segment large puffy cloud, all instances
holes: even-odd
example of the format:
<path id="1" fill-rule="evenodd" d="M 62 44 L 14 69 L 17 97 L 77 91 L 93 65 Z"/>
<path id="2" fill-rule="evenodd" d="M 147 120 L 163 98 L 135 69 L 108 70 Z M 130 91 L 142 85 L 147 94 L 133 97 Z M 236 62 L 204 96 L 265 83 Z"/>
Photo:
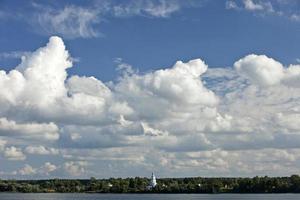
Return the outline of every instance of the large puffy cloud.
<path id="1" fill-rule="evenodd" d="M 66 94 L 64 83 L 67 74 L 65 70 L 71 66 L 68 53 L 65 49 L 64 45 L 61 39 L 57 37 L 51 37 L 47 46 L 39 49 L 37 51 L 22 57 L 22 62 L 16 69 L 7 73 L 4 71 L 0 71 L 0 84 L 1 88 L 0 96 L 0 100 L 4 105 L 7 104 L 7 106 L 2 107 L 1 112 L 8 112 L 20 106 L 24 109 L 30 109 L 45 108 L 50 104 L 55 102 L 56 99 Z"/>
<path id="2" fill-rule="evenodd" d="M 231 131 L 235 136 L 230 140 L 224 140 L 225 135 L 216 138 L 215 142 L 224 149 L 252 149 L 275 148 L 299 148 L 299 132 L 298 128 L 299 102 L 300 93 L 298 81 L 298 65 L 283 66 L 280 62 L 263 55 L 248 55 L 235 63 L 234 66 L 238 76 L 236 76 L 234 71 L 224 71 L 215 77 L 211 76 L 213 80 L 221 80 L 223 77 L 223 81 L 215 82 L 208 88 L 216 89 L 221 96 L 221 103 L 218 108 L 220 113 L 224 112 L 231 116 Z M 219 90 L 228 91 L 223 95 Z M 235 88 L 232 90 L 232 83 Z M 230 79 L 225 82 L 224 79 Z"/>
<path id="3" fill-rule="evenodd" d="M 8 103 L 8 108 L 12 109 L 19 105 L 25 107 L 34 109 L 36 107 L 44 107 L 54 102 L 56 98 L 60 97 L 65 94 L 64 81 L 67 75 L 65 69 L 71 66 L 71 63 L 68 59 L 69 56 L 65 49 L 64 45 L 61 39 L 57 37 L 51 37 L 46 47 L 41 48 L 27 56 L 22 57 L 22 62 L 16 69 L 9 72 L 1 71 L 1 75 L 0 82 L 1 88 L 8 88 L 5 90 L 1 90 L 0 98 L 3 103 Z M 6 111 L 5 109 L 1 109 L 2 113 Z"/>
<path id="4" fill-rule="evenodd" d="M 234 63 L 234 67 L 238 72 L 251 80 L 255 84 L 263 86 L 270 86 L 278 84 L 282 82 L 292 86 L 296 86 L 299 87 L 300 69 L 300 65 L 290 65 L 287 69 L 279 62 L 275 60 L 264 55 L 256 55 L 252 54 L 245 57 Z"/>
<path id="5" fill-rule="evenodd" d="M 23 76 L 27 83 L 24 86 L 24 91 L 20 94 L 22 99 L 20 100 L 25 102 L 23 103 L 36 104 L 42 107 L 44 103 L 45 104 L 52 103 L 56 99 L 65 95 L 65 91 L 64 82 L 67 76 L 66 69 L 71 67 L 71 63 L 68 52 L 65 49 L 64 43 L 60 38 L 56 37 L 51 37 L 46 47 L 38 49 L 37 51 L 28 56 L 22 57 L 22 63 L 16 68 Z"/>
<path id="6" fill-rule="evenodd" d="M 297 166 L 300 162 L 297 153 L 300 146 L 299 125 L 300 102 L 299 65 L 283 66 L 280 62 L 262 55 L 249 55 L 234 63 L 234 68 L 210 68 L 199 58 L 187 62 L 177 61 L 172 67 L 145 73 L 138 73 L 133 70 L 127 70 L 114 82 L 107 84 L 94 77 L 76 76 L 68 76 L 67 71 L 73 65 L 61 37 L 51 37 L 47 45 L 23 57 L 21 64 L 9 72 L 0 71 L 0 151 L 4 159 L 22 162 L 27 158 L 26 162 L 35 161 L 10 174 L 33 175 L 38 176 L 60 171 L 60 175 L 84 177 L 102 175 L 95 166 L 108 170 L 111 176 L 119 171 L 130 172 L 132 176 L 137 170 L 151 172 L 155 166 L 167 176 L 182 172 L 187 175 L 197 175 L 195 169 L 201 168 L 200 173 L 237 174 L 250 175 L 253 165 L 242 156 L 249 158 L 258 153 L 262 154 L 259 159 L 271 162 L 267 167 L 284 171 L 287 167 L 276 158 L 282 156 L 292 165 Z M 268 171 L 256 161 L 257 168 L 251 172 L 263 173 Z M 42 165 L 34 158 L 38 155 L 49 159 Z M 268 155 L 273 156 L 274 160 L 268 160 Z M 289 172 L 295 172 L 293 167 Z"/>
<path id="7" fill-rule="evenodd" d="M 241 59 L 234 64 L 234 66 L 237 70 L 239 72 L 244 75 L 248 78 L 255 83 L 265 86 L 274 85 L 279 83 L 283 77 L 283 68 L 282 64 L 264 55 L 259 56 L 255 55 L 249 55 L 244 58 Z"/>
<path id="8" fill-rule="evenodd" d="M 92 77 L 82 77 L 74 76 L 67 80 L 68 93 L 72 95 L 79 93 L 88 96 L 100 96 L 97 98 L 103 98 L 103 103 L 107 98 L 111 101 L 105 105 L 106 120 L 110 118 L 111 122 L 107 124 L 88 126 L 65 126 L 63 130 L 61 139 L 62 143 L 82 148 L 91 147 L 105 147 L 135 145 L 140 145 L 141 141 L 149 140 L 145 136 L 159 136 L 168 135 L 169 129 L 172 134 L 178 134 L 186 132 L 186 134 L 199 133 L 209 127 L 222 127 L 222 123 L 225 124 L 228 119 L 217 112 L 218 97 L 212 91 L 207 89 L 203 84 L 200 77 L 207 70 L 207 66 L 201 59 L 195 59 L 186 63 L 179 61 L 171 68 L 148 73 L 143 75 L 135 73 L 127 73 L 122 77 L 120 77 L 118 82 L 111 86 L 111 91 L 101 82 Z M 87 112 L 87 115 L 94 116 L 97 110 Z M 174 123 L 178 123 L 178 128 L 173 127 Z M 186 128 L 187 122 L 192 128 Z"/>
<path id="9" fill-rule="evenodd" d="M 116 97 L 121 99 L 127 103 L 129 107 L 133 109 L 133 113 L 129 115 L 124 115 L 125 119 L 135 121 L 147 121 L 143 127 L 147 129 L 146 124 L 152 127 L 152 133 L 155 128 L 157 132 L 169 132 L 172 134 L 182 134 L 199 133 L 205 129 L 211 121 L 215 120 L 219 114 L 216 109 L 218 102 L 218 97 L 210 90 L 206 88 L 201 80 L 201 75 L 206 72 L 207 66 L 201 59 L 196 59 L 185 63 L 181 61 L 176 62 L 173 67 L 163 70 L 159 70 L 141 75 L 136 73 L 122 77 L 118 83 L 114 87 Z"/>
<path id="10" fill-rule="evenodd" d="M 8 73 L 1 71 L 3 76 L 0 80 L 0 88 L 11 88 L 0 91 L 0 99 L 3 103 L 3 109 L 0 109 L 2 116 L 8 116 L 2 120 L 7 124 L 15 122 L 6 119 L 15 118 L 19 121 L 30 121 L 47 122 L 51 126 L 56 126 L 51 122 L 67 124 L 96 124 L 116 122 L 123 116 L 132 120 L 142 120 L 147 118 L 172 115 L 174 116 L 183 114 L 188 115 L 193 110 L 197 109 L 200 111 L 208 107 L 214 107 L 218 104 L 218 99 L 214 93 L 206 88 L 199 77 L 207 70 L 207 65 L 200 59 L 192 60 L 186 63 L 179 61 L 170 69 L 160 70 L 143 75 L 135 74 L 128 75 L 121 77 L 119 82 L 112 86 L 112 90 L 108 88 L 105 84 L 93 77 L 86 77 L 72 76 L 67 79 L 67 74 L 66 70 L 72 66 L 69 54 L 66 50 L 62 40 L 58 37 L 51 37 L 47 45 L 28 55 L 22 58 L 22 63 L 15 69 Z M 37 124 L 37 126 L 46 126 L 46 124 Z"/>
<path id="11" fill-rule="evenodd" d="M 98 122 L 103 115 L 107 101 L 110 97 L 110 91 L 102 82 L 91 77 L 79 77 L 75 76 L 66 81 L 67 74 L 66 70 L 72 66 L 71 60 L 69 54 L 66 50 L 63 41 L 58 37 L 51 37 L 47 45 L 28 55 L 23 57 L 20 65 L 14 70 L 7 73 L 1 70 L 0 83 L 0 87 L 4 89 L 0 93 L 0 101 L 3 105 L 0 110 L 1 114 L 9 117 L 18 119 L 20 121 L 28 121 L 32 120 L 40 122 L 45 121 L 50 122 L 55 121 L 60 123 L 64 122 L 71 123 L 75 121 L 78 123 L 87 123 Z M 67 85 L 64 83 L 67 81 Z"/>
<path id="12" fill-rule="evenodd" d="M 153 102 L 156 106 L 160 105 L 169 107 L 173 105 L 172 109 L 177 110 L 181 109 L 175 106 L 181 105 L 185 105 L 184 110 L 188 105 L 188 108 L 192 106 L 213 106 L 217 104 L 218 100 L 214 93 L 203 86 L 200 76 L 207 71 L 207 66 L 201 59 L 194 59 L 185 64 L 181 61 L 176 62 L 174 66 L 170 69 L 160 70 L 143 75 L 135 75 L 124 77 L 116 86 L 116 91 L 129 100 L 142 100 L 147 103 Z M 144 114 L 151 113 L 152 112 L 149 108 L 149 112 Z M 145 107 L 144 105 L 140 105 Z"/>

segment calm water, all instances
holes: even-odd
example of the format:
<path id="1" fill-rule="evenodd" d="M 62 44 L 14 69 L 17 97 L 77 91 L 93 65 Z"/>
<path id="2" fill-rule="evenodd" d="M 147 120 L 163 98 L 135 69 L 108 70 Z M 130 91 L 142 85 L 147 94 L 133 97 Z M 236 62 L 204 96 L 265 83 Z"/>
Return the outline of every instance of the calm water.
<path id="1" fill-rule="evenodd" d="M 0 193 L 0 200 L 296 200 L 300 199 L 300 194 L 215 194 L 211 195 L 201 194 L 18 194 L 14 194 Z"/>

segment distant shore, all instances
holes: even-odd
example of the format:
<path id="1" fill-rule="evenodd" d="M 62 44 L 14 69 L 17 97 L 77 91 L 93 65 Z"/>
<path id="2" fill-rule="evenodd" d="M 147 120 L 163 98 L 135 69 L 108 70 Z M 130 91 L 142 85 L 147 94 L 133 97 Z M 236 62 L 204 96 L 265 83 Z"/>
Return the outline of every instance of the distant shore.
<path id="1" fill-rule="evenodd" d="M 165 178 L 157 179 L 157 185 L 151 189 L 148 187 L 150 179 L 145 177 L 125 178 L 120 178 L 98 179 L 94 178 L 86 179 L 60 179 L 38 180 L 0 180 L 0 192 L 10 192 L 33 193 L 300 193 L 300 177 L 297 175 L 293 175 L 289 177 L 258 177 L 258 176 L 251 178 L 207 178 L 199 177 L 177 178 Z"/>

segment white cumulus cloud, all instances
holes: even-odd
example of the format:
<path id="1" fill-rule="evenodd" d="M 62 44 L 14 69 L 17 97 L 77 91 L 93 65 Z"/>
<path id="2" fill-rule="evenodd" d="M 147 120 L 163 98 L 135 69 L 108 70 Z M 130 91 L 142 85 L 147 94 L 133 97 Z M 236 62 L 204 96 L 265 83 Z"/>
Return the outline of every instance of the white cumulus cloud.
<path id="1" fill-rule="evenodd" d="M 49 173 L 53 172 L 59 168 L 55 165 L 49 162 L 47 162 L 42 166 L 40 167 L 39 171 L 42 175 L 43 174 L 49 175 Z"/>
<path id="2" fill-rule="evenodd" d="M 15 146 L 10 146 L 12 147 L 6 147 L 4 151 L 4 155 L 6 159 L 7 158 L 9 160 L 24 160 L 26 159 L 26 155 L 24 155 L 24 154 L 20 148 L 16 148 Z"/>
<path id="3" fill-rule="evenodd" d="M 18 171 L 18 173 L 24 176 L 25 175 L 32 175 L 37 173 L 37 170 L 31 166 L 27 164 L 25 166 Z"/>
<path id="4" fill-rule="evenodd" d="M 300 146 L 299 123 L 300 106 L 299 65 L 286 66 L 274 59 L 263 55 L 248 55 L 235 62 L 232 67 L 222 68 L 209 68 L 207 64 L 199 58 L 188 61 L 178 61 L 172 66 L 144 73 L 127 66 L 117 79 L 107 84 L 94 77 L 68 75 L 67 71 L 72 65 L 72 61 L 62 39 L 55 36 L 50 38 L 48 44 L 25 56 L 16 68 L 7 72 L 3 70 L 0 73 L 0 150 L 3 160 L 14 160 L 21 164 L 32 160 L 36 157 L 47 159 L 44 164 L 31 163 L 18 171 L 7 173 L 0 168 L 6 176 L 31 175 L 38 177 L 45 175 L 63 174 L 67 177 L 102 176 L 112 175 L 118 172 L 120 176 L 133 175 L 138 172 L 152 171 L 155 166 L 164 175 L 176 175 L 181 174 L 194 175 L 214 173 L 220 175 L 249 175 L 257 173 L 283 174 L 295 172 L 296 168 L 288 168 L 285 162 L 292 166 L 297 166 L 300 162 L 298 154 Z M 264 166 L 261 162 L 265 160 L 268 164 Z M 253 163 L 248 160 L 255 156 Z M 279 160 L 280 155 L 285 161 Z M 107 172 L 103 175 L 104 168 Z"/>
<path id="5" fill-rule="evenodd" d="M 234 63 L 234 67 L 238 72 L 251 80 L 255 84 L 263 86 L 270 86 L 278 84 L 282 82 L 287 84 L 291 86 L 299 87 L 300 69 L 300 65 L 291 65 L 286 68 L 279 62 L 275 60 L 264 55 L 256 55 L 252 54 L 245 57 Z"/>
<path id="6" fill-rule="evenodd" d="M 86 166 L 86 162 L 79 161 L 77 162 L 70 161 L 65 163 L 64 164 L 64 170 L 69 174 L 72 176 L 79 176 L 83 174 L 84 172 L 85 174 L 85 169 L 84 167 Z"/>

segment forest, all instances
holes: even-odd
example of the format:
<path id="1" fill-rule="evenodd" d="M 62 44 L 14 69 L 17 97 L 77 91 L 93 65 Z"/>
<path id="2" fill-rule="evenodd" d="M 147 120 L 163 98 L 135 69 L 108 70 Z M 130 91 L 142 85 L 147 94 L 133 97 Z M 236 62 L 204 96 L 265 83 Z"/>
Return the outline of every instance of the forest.
<path id="1" fill-rule="evenodd" d="M 149 178 L 134 177 L 136 178 L 120 178 L 98 179 L 93 177 L 89 179 L 61 179 L 39 180 L 0 180 L 0 192 L 11 192 L 34 193 L 48 193 L 52 192 L 63 193 L 300 193 L 300 179 L 299 175 L 293 175 L 289 177 L 270 177 L 266 176 L 262 177 L 244 178 L 205 178 L 201 177 L 179 178 L 165 178 L 157 179 L 157 186 L 152 189 L 147 188 L 149 182 Z"/>

